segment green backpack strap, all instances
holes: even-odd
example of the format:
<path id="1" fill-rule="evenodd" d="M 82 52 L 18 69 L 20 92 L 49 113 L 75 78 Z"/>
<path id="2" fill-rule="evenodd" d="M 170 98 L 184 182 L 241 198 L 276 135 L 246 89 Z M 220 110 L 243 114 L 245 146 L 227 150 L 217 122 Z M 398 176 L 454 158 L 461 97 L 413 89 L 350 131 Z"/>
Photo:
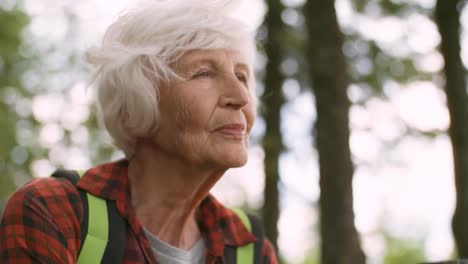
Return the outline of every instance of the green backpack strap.
<path id="1" fill-rule="evenodd" d="M 85 238 L 79 255 L 77 260 L 77 264 L 101 263 L 108 241 L 109 223 L 107 212 L 108 210 L 106 201 L 88 193 L 87 192 L 88 210 L 88 227 L 87 234 Z"/>
<path id="2" fill-rule="evenodd" d="M 251 243 L 240 247 L 225 247 L 225 255 L 226 263 L 231 264 L 239 263 L 240 264 L 262 264 L 262 258 L 263 244 L 264 236 L 262 226 L 259 219 L 255 216 L 246 214 L 245 212 L 239 209 L 231 208 L 231 209 L 241 220 L 247 230 L 253 233 L 257 240 L 255 243 Z"/>
<path id="3" fill-rule="evenodd" d="M 81 246 L 77 260 L 77 264 L 110 263 L 121 263 L 123 259 L 123 255 L 125 251 L 126 233 L 126 224 L 124 219 L 119 215 L 114 201 L 106 200 L 95 196 L 78 188 L 81 197 L 83 208 L 83 221 L 81 224 Z M 85 173 L 76 171 L 62 170 L 58 170 L 51 176 L 61 178 L 65 178 L 76 185 L 80 178 Z"/>

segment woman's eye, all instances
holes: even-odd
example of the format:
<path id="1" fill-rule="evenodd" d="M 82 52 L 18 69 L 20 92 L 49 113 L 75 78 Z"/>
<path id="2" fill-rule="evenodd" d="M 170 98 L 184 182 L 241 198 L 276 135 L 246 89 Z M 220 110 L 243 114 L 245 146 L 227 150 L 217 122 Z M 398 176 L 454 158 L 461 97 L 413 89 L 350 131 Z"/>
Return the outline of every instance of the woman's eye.
<path id="1" fill-rule="evenodd" d="M 246 75 L 242 73 L 237 73 L 239 74 L 236 74 L 237 79 L 244 83 L 245 84 L 247 84 L 247 77 Z"/>
<path id="2" fill-rule="evenodd" d="M 202 77 L 209 77 L 213 74 L 208 70 L 203 70 L 196 72 L 193 77 L 195 78 Z"/>

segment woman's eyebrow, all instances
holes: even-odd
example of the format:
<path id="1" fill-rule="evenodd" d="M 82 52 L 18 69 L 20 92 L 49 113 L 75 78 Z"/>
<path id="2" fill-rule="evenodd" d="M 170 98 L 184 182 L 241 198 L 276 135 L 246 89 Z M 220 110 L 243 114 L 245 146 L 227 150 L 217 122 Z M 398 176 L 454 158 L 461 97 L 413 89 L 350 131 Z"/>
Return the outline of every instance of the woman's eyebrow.
<path id="1" fill-rule="evenodd" d="M 180 69 L 187 72 L 188 71 L 189 72 L 197 69 L 194 68 L 198 68 L 203 66 L 207 66 L 211 68 L 215 68 L 215 69 L 219 68 L 218 65 L 215 60 L 211 59 L 194 59 L 194 60 L 182 63 L 180 66 Z"/>
<path id="2" fill-rule="evenodd" d="M 211 68 L 214 66 L 214 63 L 209 60 L 201 59 L 191 59 L 193 60 L 188 60 L 183 62 L 177 63 L 179 64 L 175 66 L 175 70 L 180 73 L 183 74 L 191 74 L 195 71 L 199 69 L 200 67 L 207 66 Z"/>
<path id="3" fill-rule="evenodd" d="M 248 73 L 250 72 L 250 68 L 247 64 L 243 63 L 236 63 L 235 66 L 236 69 L 238 69 L 246 71 Z"/>
<path id="4" fill-rule="evenodd" d="M 186 62 L 181 65 L 181 69 L 186 71 L 190 71 L 195 70 L 194 68 L 202 67 L 203 66 L 207 66 L 213 69 L 217 70 L 222 68 L 222 66 L 223 62 L 215 58 L 197 58 Z M 246 64 L 243 62 L 234 62 L 234 70 L 238 70 L 245 71 L 245 72 L 249 77 L 250 75 L 250 67 Z"/>

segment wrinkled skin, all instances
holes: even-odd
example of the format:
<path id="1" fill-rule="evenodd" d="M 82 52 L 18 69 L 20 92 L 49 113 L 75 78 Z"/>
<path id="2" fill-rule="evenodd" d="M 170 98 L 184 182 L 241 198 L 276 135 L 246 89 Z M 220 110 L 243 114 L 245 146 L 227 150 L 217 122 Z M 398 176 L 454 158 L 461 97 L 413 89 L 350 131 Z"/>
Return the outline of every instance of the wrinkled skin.
<path id="1" fill-rule="evenodd" d="M 196 210 L 200 202 L 228 168 L 243 166 L 248 158 L 248 139 L 255 117 L 253 90 L 248 84 L 253 83 L 250 65 L 246 63 L 239 52 L 228 50 L 195 50 L 184 54 L 175 67 L 176 72 L 184 78 L 159 89 L 160 124 L 156 133 L 138 141 L 135 154 L 130 161 L 129 170 L 129 178 L 132 203 L 140 223 L 160 239 L 176 247 L 187 249 L 199 240 L 201 235 L 197 225 Z"/>

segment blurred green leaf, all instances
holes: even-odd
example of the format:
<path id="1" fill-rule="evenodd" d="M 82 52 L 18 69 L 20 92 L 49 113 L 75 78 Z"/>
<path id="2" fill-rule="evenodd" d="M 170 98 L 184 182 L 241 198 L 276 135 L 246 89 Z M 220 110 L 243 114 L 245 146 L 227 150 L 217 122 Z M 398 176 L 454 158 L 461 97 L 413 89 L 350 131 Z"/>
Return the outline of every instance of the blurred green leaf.
<path id="1" fill-rule="evenodd" d="M 394 238 L 390 236 L 386 236 L 387 251 L 384 260 L 384 264 L 396 264 L 417 263 L 421 263 L 425 261 L 425 257 L 423 248 L 422 244 L 414 241 Z"/>

